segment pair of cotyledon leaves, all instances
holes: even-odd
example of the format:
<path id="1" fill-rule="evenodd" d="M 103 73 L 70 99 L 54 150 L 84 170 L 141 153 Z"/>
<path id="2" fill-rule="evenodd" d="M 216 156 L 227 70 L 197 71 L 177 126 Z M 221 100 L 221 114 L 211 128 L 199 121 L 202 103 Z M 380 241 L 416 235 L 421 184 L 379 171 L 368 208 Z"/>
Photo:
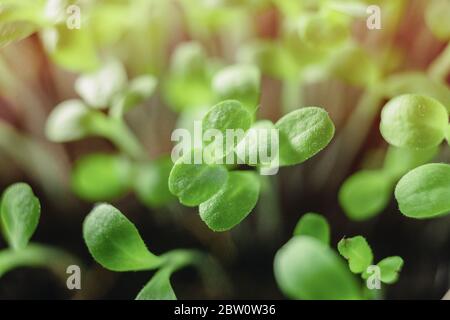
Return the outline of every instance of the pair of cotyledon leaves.
<path id="1" fill-rule="evenodd" d="M 199 206 L 200 216 L 213 231 L 224 231 L 230 229 L 239 223 L 249 214 L 256 204 L 259 195 L 260 183 L 257 173 L 249 171 L 228 171 L 225 166 L 214 161 L 224 157 L 235 151 L 241 142 L 248 143 L 247 147 L 250 152 L 258 152 L 258 148 L 263 147 L 268 148 L 269 146 L 261 146 L 256 142 L 245 137 L 241 140 L 227 143 L 225 137 L 220 143 L 225 151 L 217 158 L 217 153 L 213 153 L 213 161 L 195 162 L 196 158 L 203 159 L 210 156 L 209 149 L 216 150 L 215 141 L 204 141 L 203 149 L 194 149 L 180 158 L 175 164 L 170 174 L 169 181 L 169 190 L 178 197 L 180 202 L 188 206 Z M 306 107 L 287 114 L 274 125 L 260 124 L 265 128 L 271 127 L 279 132 L 279 148 L 277 152 L 280 165 L 292 165 L 300 163 L 315 155 L 329 143 L 334 134 L 334 126 L 326 111 L 317 107 Z M 203 130 L 214 129 L 222 133 L 226 138 L 226 131 L 230 129 L 241 130 L 248 132 L 252 124 L 252 115 L 237 100 L 227 100 L 216 105 L 204 116 L 202 124 Z"/>
<path id="2" fill-rule="evenodd" d="M 372 251 L 364 238 L 360 236 L 341 240 L 338 245 L 338 250 L 349 262 L 349 268 L 347 268 L 341 258 L 329 247 L 330 235 L 330 228 L 325 218 L 319 214 L 307 213 L 299 221 L 294 231 L 294 237 L 277 252 L 274 262 L 274 271 L 277 282 L 284 294 L 291 298 L 298 299 L 360 299 L 364 297 L 356 279 L 351 273 L 362 273 L 364 279 L 371 275 L 365 271 L 372 264 L 373 256 Z M 392 283 L 396 281 L 404 261 L 398 256 L 385 258 L 376 265 L 380 268 L 380 280 L 385 283 Z"/>
<path id="3" fill-rule="evenodd" d="M 447 108 L 438 101 L 428 96 L 413 94 L 405 94 L 390 100 L 384 107 L 382 111 L 380 129 L 383 136 L 389 143 L 395 146 L 418 150 L 426 154 L 431 148 L 437 148 L 446 138 L 448 141 L 449 120 L 448 105 Z M 407 173 L 398 183 L 395 189 L 395 195 L 401 212 L 408 217 L 421 218 L 430 218 L 450 213 L 450 165 L 442 163 L 434 163 L 421 166 Z"/>
<path id="4" fill-rule="evenodd" d="M 170 280 L 172 273 L 185 266 L 197 262 L 198 257 L 182 250 L 175 250 L 160 256 L 158 256 L 149 251 L 134 224 L 127 219 L 119 210 L 108 204 L 99 204 L 93 209 L 85 219 L 83 226 L 83 236 L 90 253 L 97 262 L 107 269 L 119 272 L 130 271 L 157 270 L 155 274 L 139 293 L 136 298 L 139 300 L 149 300 L 162 299 L 167 300 L 176 299 L 176 296 L 171 285 Z"/>
<path id="5" fill-rule="evenodd" d="M 380 129 L 383 136 L 392 146 L 388 150 L 383 168 L 378 170 L 365 170 L 358 172 L 345 181 L 339 192 L 339 200 L 349 218 L 356 220 L 363 220 L 372 217 L 382 211 L 390 201 L 392 191 L 399 179 L 409 171 L 414 170 L 399 181 L 397 185 L 395 194 L 401 211 L 405 216 L 420 218 L 432 217 L 450 212 L 448 201 L 450 193 L 450 182 L 445 177 L 449 166 L 445 164 L 437 164 L 423 165 L 434 158 L 438 151 L 438 147 L 448 135 L 449 126 L 448 119 L 448 111 L 439 101 L 427 96 L 415 94 L 404 94 L 390 100 L 383 109 Z M 400 75 L 391 79 L 386 85 L 387 92 L 392 94 L 411 91 L 416 88 L 429 88 L 428 92 L 446 103 L 450 103 L 450 91 L 418 73 Z M 444 179 L 436 179 L 436 174 L 440 175 Z"/>

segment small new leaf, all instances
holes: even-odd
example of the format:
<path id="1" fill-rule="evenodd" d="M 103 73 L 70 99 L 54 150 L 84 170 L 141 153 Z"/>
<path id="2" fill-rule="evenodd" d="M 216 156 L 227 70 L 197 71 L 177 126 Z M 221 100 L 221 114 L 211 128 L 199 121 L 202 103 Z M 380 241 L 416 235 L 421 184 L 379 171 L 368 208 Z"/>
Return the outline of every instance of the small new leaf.
<path id="1" fill-rule="evenodd" d="M 365 238 L 361 236 L 357 236 L 352 238 L 343 238 L 338 244 L 338 250 L 341 255 L 348 260 L 350 270 L 354 273 L 362 273 L 372 264 L 373 260 L 373 255 L 372 251 Z"/>
<path id="2" fill-rule="evenodd" d="M 97 262 L 107 269 L 114 271 L 129 271 L 148 270 L 158 268 L 162 260 L 150 252 L 147 248 L 135 226 L 117 209 L 108 204 L 100 204 L 93 209 L 85 219 L 83 226 L 83 236 L 90 253 Z"/>
<path id="3" fill-rule="evenodd" d="M 393 256 L 382 259 L 377 265 L 380 269 L 381 279 L 380 279 L 383 283 L 390 284 L 394 283 L 398 280 L 399 274 L 403 266 L 404 262 L 402 258 L 398 256 Z"/>
<path id="4" fill-rule="evenodd" d="M 30 186 L 24 183 L 16 183 L 7 188 L 3 194 L 0 209 L 2 230 L 7 241 L 12 248 L 16 250 L 22 249 L 26 247 L 30 239 L 35 231 L 39 221 L 40 213 L 40 204 L 38 198 L 34 195 Z"/>

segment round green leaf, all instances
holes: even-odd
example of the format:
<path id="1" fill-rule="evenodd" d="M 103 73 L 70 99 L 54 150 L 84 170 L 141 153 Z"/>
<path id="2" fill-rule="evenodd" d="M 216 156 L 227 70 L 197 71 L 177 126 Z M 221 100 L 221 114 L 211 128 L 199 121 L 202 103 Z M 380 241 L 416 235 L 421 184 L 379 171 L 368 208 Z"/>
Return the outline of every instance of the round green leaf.
<path id="1" fill-rule="evenodd" d="M 279 287 L 284 294 L 290 298 L 297 299 L 313 300 L 336 299 L 342 300 L 349 299 L 360 299 L 360 292 L 357 282 L 343 262 L 335 252 L 326 245 L 316 239 L 306 236 L 299 236 L 291 239 L 277 252 L 274 262 L 274 269 L 275 277 Z"/>
<path id="2" fill-rule="evenodd" d="M 374 171 L 364 170 L 356 173 L 349 177 L 340 188 L 339 193 L 339 202 L 344 211 L 349 218 L 356 221 L 368 219 L 378 214 L 386 207 L 390 200 L 393 187 L 393 183 L 390 177 L 385 175 L 380 171 Z"/>
<path id="3" fill-rule="evenodd" d="M 259 101 L 260 81 L 261 76 L 259 70 L 256 66 L 248 64 L 249 65 L 244 64 L 240 65 L 235 65 L 229 66 L 221 70 L 213 77 L 212 84 L 213 90 L 220 100 L 232 99 L 240 101 L 250 111 L 254 111 Z"/>
<path id="4" fill-rule="evenodd" d="M 301 217 L 296 226 L 294 232 L 294 236 L 309 236 L 315 238 L 320 241 L 329 246 L 330 238 L 330 228 L 328 223 L 326 219 L 322 215 L 315 213 L 306 213 Z"/>
<path id="5" fill-rule="evenodd" d="M 138 166 L 135 176 L 134 183 L 134 188 L 140 200 L 148 206 L 151 207 L 159 207 L 167 204 L 174 200 L 174 197 L 170 191 L 167 183 L 173 164 L 169 157 L 164 157 L 154 161 Z"/>
<path id="6" fill-rule="evenodd" d="M 111 102 L 113 97 L 125 87 L 127 80 L 127 76 L 123 65 L 118 61 L 110 60 L 98 70 L 94 72 L 80 76 L 75 83 L 75 90 L 84 100 L 89 106 L 96 108 L 104 108 L 109 107 L 109 103 Z"/>
<path id="7" fill-rule="evenodd" d="M 338 242 L 338 250 L 341 255 L 348 260 L 350 270 L 354 273 L 361 273 L 365 272 L 370 265 L 372 265 L 373 259 L 373 254 L 371 249 L 365 238 L 361 236 L 357 236 L 350 238 L 344 238 Z"/>
<path id="8" fill-rule="evenodd" d="M 252 210 L 255 206 L 259 197 L 260 185 L 259 177 L 253 172 L 235 171 L 229 173 L 228 179 L 225 185 L 221 190 L 208 200 L 200 204 L 199 211 L 201 219 L 214 231 L 225 231 L 231 229 L 242 221 Z"/>
<path id="9" fill-rule="evenodd" d="M 450 165 L 441 163 L 434 163 L 421 166 L 404 175 L 397 185 L 395 191 L 395 196 L 398 202 L 400 211 L 406 216 L 413 218 L 430 218 L 450 213 Z"/>
<path id="10" fill-rule="evenodd" d="M 65 142 L 77 140 L 87 136 L 90 132 L 87 122 L 91 114 L 91 112 L 87 106 L 80 100 L 67 100 L 57 105 L 52 111 L 47 120 L 45 130 L 47 138 L 51 141 L 56 142 Z"/>
<path id="11" fill-rule="evenodd" d="M 83 199 L 90 201 L 103 201 L 115 199 L 124 195 L 129 190 L 131 175 L 131 169 L 130 164 L 127 159 L 119 155 L 101 154 L 91 154 L 78 159 L 75 164 L 72 174 L 72 188 L 77 195 Z"/>
<path id="12" fill-rule="evenodd" d="M 333 123 L 328 114 L 324 109 L 316 107 L 305 107 L 289 113 L 280 119 L 275 125 L 279 132 L 279 140 L 280 148 L 279 152 L 281 165 L 292 165 L 301 163 L 312 157 L 328 145 L 334 135 L 335 128 Z"/>
<path id="13" fill-rule="evenodd" d="M 203 117 L 202 126 L 203 134 L 208 136 L 208 131 L 214 133 L 214 131 L 221 135 L 221 139 L 217 140 L 215 136 L 210 139 L 213 141 L 204 141 L 206 148 L 206 153 L 214 154 L 214 158 L 219 159 L 225 156 L 232 151 L 235 147 L 244 137 L 245 131 L 249 129 L 252 123 L 252 116 L 240 102 L 235 100 L 227 100 L 217 104 L 209 110 L 207 114 Z M 232 141 L 228 141 L 228 137 L 234 140 Z M 237 135 L 242 132 L 242 136 Z M 233 136 L 229 136 L 230 132 Z"/>
<path id="14" fill-rule="evenodd" d="M 384 161 L 383 170 L 385 172 L 389 175 L 397 179 L 411 170 L 417 167 L 426 163 L 431 160 L 438 154 L 439 148 L 437 147 L 433 147 L 425 149 L 421 149 L 399 148 L 390 146 L 388 150 Z"/>
<path id="15" fill-rule="evenodd" d="M 389 101 L 383 108 L 381 115 L 380 131 L 387 142 L 397 147 L 420 148 L 427 148 L 439 145 L 445 137 L 449 119 L 447 110 L 441 103 L 434 99 L 427 96 L 412 94 L 405 94 L 397 97 Z"/>
<path id="16" fill-rule="evenodd" d="M 118 210 L 109 204 L 100 204 L 95 207 L 84 220 L 83 227 L 83 234 L 85 242 L 91 254 L 96 261 L 104 267 L 113 271 L 130 271 L 147 270 L 157 268 L 161 262 L 160 258 L 149 252 L 138 231 L 134 225 Z"/>
<path id="17" fill-rule="evenodd" d="M 38 198 L 34 195 L 30 186 L 24 183 L 15 183 L 6 189 L 3 194 L 0 209 L 2 230 L 6 239 L 11 247 L 16 250 L 25 248 L 36 229 L 40 216 L 40 204 Z"/>
<path id="18" fill-rule="evenodd" d="M 223 165 L 209 164 L 204 163 L 194 164 L 196 156 L 202 157 L 202 151 L 196 149 L 177 160 L 170 173 L 169 180 L 169 188 L 170 192 L 178 197 L 181 203 L 187 206 L 196 206 L 210 198 L 222 188 L 226 182 L 228 177 L 228 173 L 226 169 Z"/>

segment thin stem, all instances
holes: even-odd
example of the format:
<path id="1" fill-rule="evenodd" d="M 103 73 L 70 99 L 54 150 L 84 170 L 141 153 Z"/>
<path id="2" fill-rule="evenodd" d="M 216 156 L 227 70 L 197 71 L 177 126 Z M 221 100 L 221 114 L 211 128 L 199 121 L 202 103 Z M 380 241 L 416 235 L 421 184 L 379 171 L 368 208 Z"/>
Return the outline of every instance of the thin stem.
<path id="1" fill-rule="evenodd" d="M 132 158 L 137 160 L 146 159 L 146 151 L 122 119 L 107 117 L 101 113 L 97 113 L 91 119 L 90 126 L 93 133 L 104 137 L 110 140 L 122 151 L 127 154 Z"/>
<path id="2" fill-rule="evenodd" d="M 44 267 L 49 269 L 62 279 L 66 279 L 66 270 L 69 265 L 79 264 L 78 260 L 69 254 L 59 249 L 49 246 L 38 244 L 29 244 L 28 246 L 20 250 L 7 249 L 0 252 L 0 277 L 12 270 L 19 267 Z"/>
<path id="3" fill-rule="evenodd" d="M 446 76 L 449 74 L 450 70 L 450 42 L 449 42 L 446 47 L 434 61 L 433 61 L 429 67 L 428 72 L 429 76 L 433 79 L 440 81 L 444 81 Z"/>

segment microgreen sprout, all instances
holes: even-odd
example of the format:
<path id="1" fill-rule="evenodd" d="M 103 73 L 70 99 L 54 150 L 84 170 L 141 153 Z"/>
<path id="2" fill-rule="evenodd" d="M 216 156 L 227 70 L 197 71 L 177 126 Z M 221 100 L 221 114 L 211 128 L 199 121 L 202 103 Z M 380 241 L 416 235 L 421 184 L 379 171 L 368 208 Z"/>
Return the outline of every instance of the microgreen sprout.
<path id="1" fill-rule="evenodd" d="M 159 256 L 149 251 L 135 226 L 116 208 L 108 204 L 98 204 L 87 216 L 83 224 L 83 236 L 86 244 L 93 258 L 106 269 L 117 272 L 134 271 L 144 271 L 157 270 L 151 279 L 138 294 L 136 300 L 177 299 L 169 280 L 171 275 L 181 268 L 193 265 L 199 268 L 207 267 L 205 256 L 201 253 L 191 250 L 173 250 Z"/>
<path id="2" fill-rule="evenodd" d="M 1 231 L 9 246 L 7 249 L 0 250 L 0 277 L 6 273 L 16 268 L 24 267 L 47 268 L 51 270 L 63 280 L 66 280 L 66 268 L 70 265 L 79 263 L 74 257 L 60 249 L 47 245 L 30 242 L 31 238 L 35 232 L 39 222 L 41 209 L 39 200 L 34 194 L 30 186 L 24 183 L 15 183 L 7 188 L 3 193 L 1 200 L 0 213 Z"/>

